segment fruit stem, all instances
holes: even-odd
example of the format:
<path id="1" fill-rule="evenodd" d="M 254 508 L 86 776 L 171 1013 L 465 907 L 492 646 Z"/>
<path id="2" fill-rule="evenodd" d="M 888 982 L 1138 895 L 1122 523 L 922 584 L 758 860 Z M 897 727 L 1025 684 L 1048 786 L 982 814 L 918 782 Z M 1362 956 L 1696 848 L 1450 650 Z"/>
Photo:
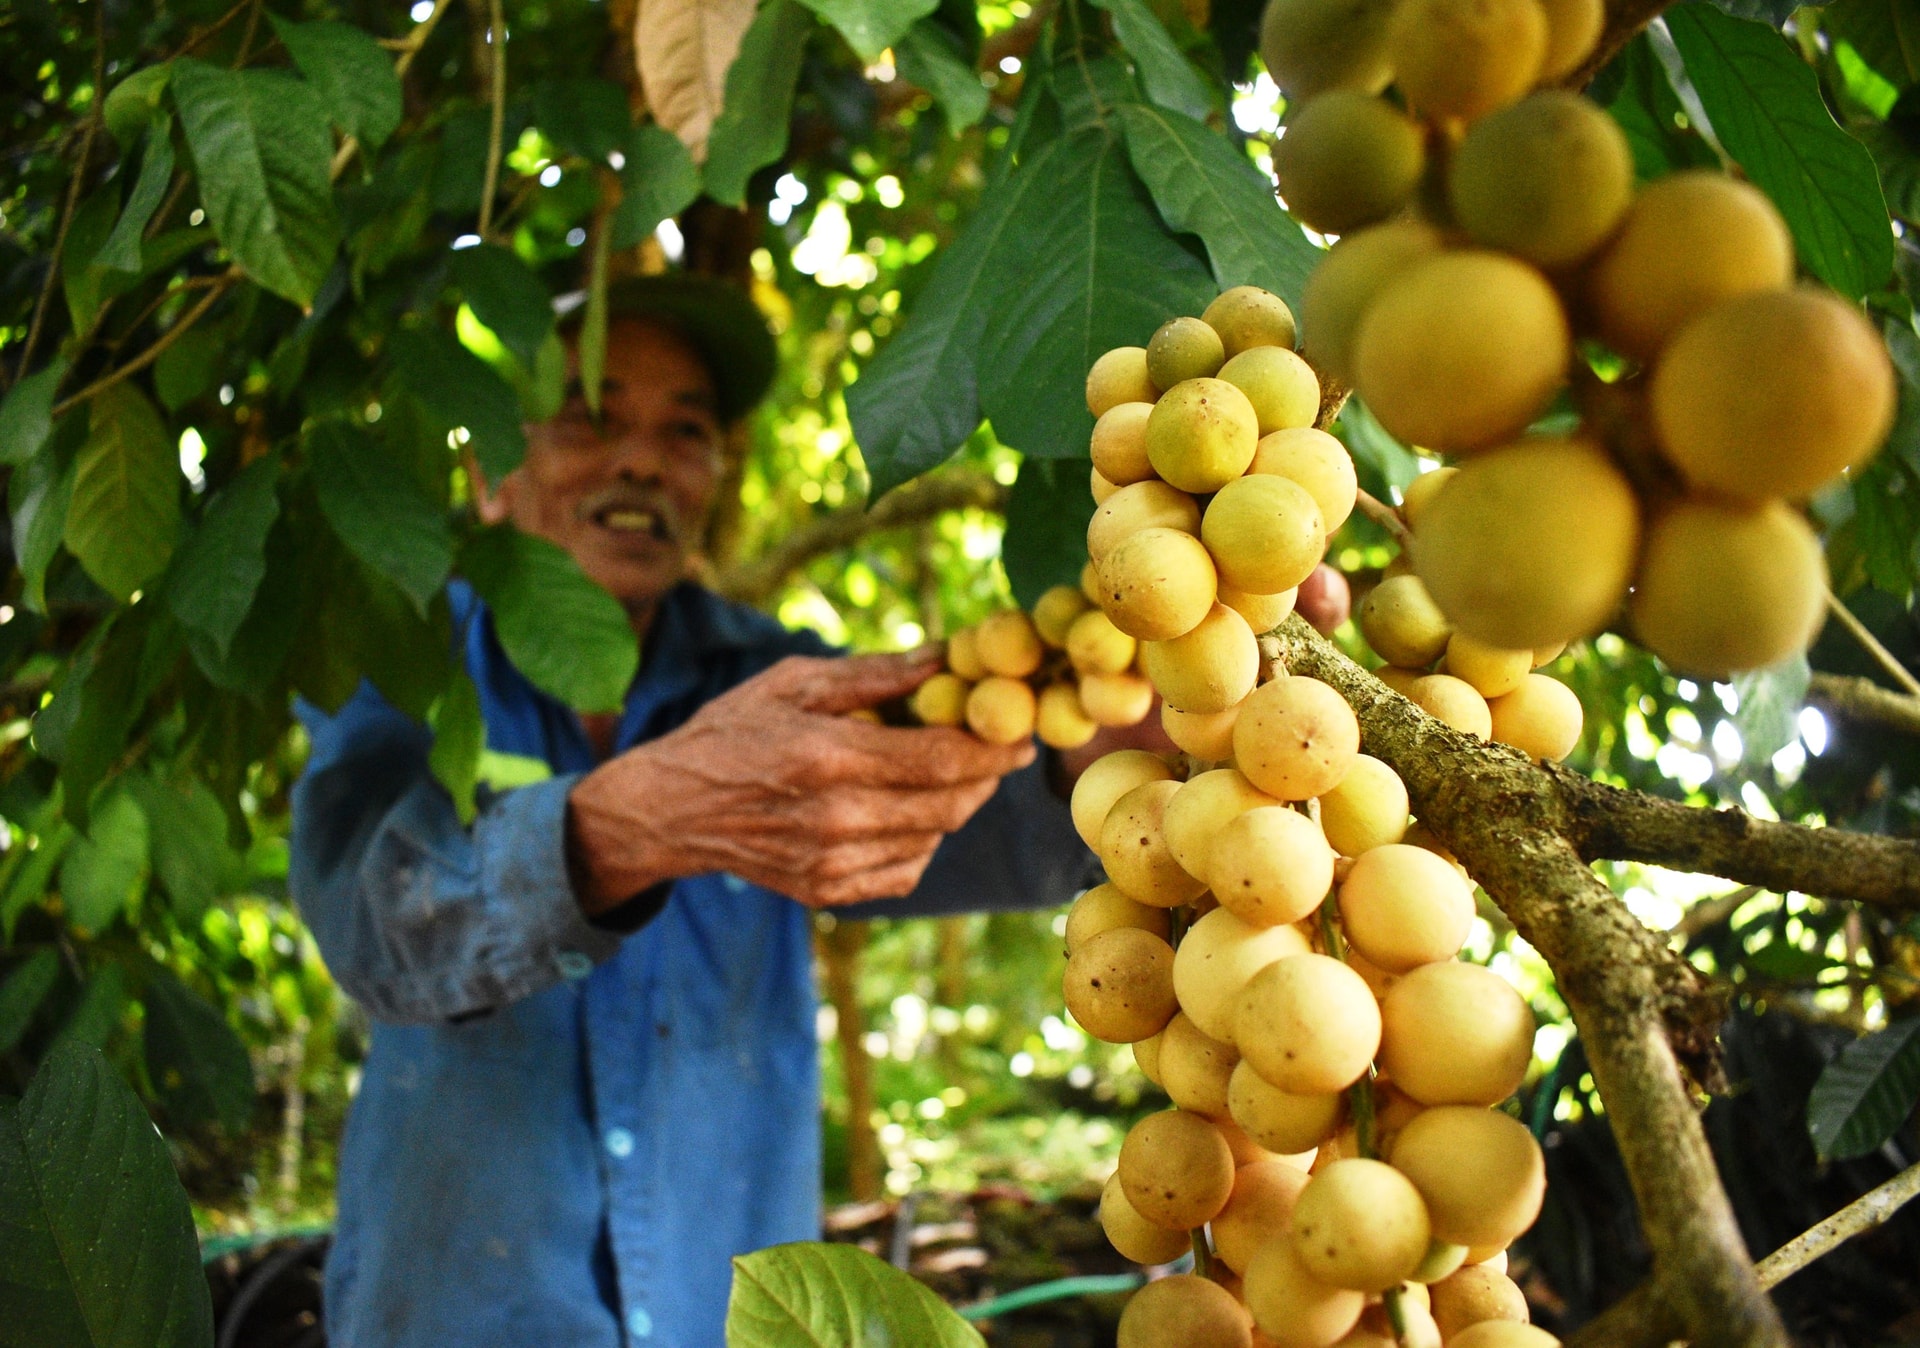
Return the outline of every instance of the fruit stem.
<path id="1" fill-rule="evenodd" d="M 1383 1302 L 1395 1342 L 1403 1347 L 1408 1343 L 1409 1329 L 1404 1303 L 1404 1286 L 1396 1286 L 1387 1290 L 1383 1295 Z"/>
<path id="2" fill-rule="evenodd" d="M 1210 1277 L 1211 1271 L 1212 1256 L 1204 1227 L 1196 1227 L 1190 1232 L 1195 1263 L 1194 1273 L 1202 1278 Z"/>

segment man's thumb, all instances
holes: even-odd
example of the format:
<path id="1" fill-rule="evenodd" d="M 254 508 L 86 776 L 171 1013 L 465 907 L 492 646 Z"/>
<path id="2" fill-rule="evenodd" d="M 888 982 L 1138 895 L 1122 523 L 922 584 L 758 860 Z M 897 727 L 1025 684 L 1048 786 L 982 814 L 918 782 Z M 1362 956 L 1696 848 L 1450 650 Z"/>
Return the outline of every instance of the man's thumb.
<path id="1" fill-rule="evenodd" d="M 892 655 L 854 656 L 822 663 L 796 700 L 806 709 L 820 714 L 837 715 L 863 708 L 870 708 L 910 693 L 941 667 L 939 647 L 928 647 L 914 652 Z"/>

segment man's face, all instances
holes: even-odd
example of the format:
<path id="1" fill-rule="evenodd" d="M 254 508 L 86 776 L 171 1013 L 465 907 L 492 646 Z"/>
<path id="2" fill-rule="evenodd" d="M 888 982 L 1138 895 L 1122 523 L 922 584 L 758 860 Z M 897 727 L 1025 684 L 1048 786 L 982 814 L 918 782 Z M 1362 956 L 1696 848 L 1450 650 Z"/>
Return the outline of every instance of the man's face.
<path id="1" fill-rule="evenodd" d="M 720 473 L 723 435 L 711 375 L 692 347 L 665 328 L 640 320 L 615 319 L 609 326 L 600 426 L 596 429 L 574 378 L 564 407 L 551 422 L 527 426 L 527 459 L 481 502 L 482 517 L 491 523 L 510 518 L 520 529 L 546 538 L 567 550 L 589 576 L 638 617 L 683 576 L 687 556 L 698 542 Z M 570 376 L 578 372 L 570 349 Z"/>

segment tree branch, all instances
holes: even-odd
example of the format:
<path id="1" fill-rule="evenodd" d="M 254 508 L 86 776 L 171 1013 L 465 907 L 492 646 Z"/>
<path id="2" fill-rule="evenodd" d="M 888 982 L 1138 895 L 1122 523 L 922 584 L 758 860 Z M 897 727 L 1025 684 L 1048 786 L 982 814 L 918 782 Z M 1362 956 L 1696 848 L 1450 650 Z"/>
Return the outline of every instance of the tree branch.
<path id="1" fill-rule="evenodd" d="M 1867 678 L 1814 672 L 1808 688 L 1808 700 L 1823 709 L 1851 721 L 1870 723 L 1920 737 L 1920 698 L 1887 689 Z"/>
<path id="2" fill-rule="evenodd" d="M 1654 19 L 1676 0 L 1607 0 L 1605 25 L 1593 51 L 1586 60 L 1562 81 L 1563 87 L 1575 90 L 1583 90 L 1607 63 Z"/>
<path id="3" fill-rule="evenodd" d="M 1331 684 L 1356 711 L 1367 751 L 1392 765 L 1405 781 L 1414 810 L 1463 864 L 1552 968 L 1584 1043 L 1635 1193 L 1660 1287 L 1687 1331 L 1708 1348 L 1786 1348 L 1786 1332 L 1757 1282 L 1679 1064 L 1708 1068 L 1719 1011 L 1696 974 L 1658 934 L 1637 921 L 1567 840 L 1573 830 L 1559 780 L 1512 750 L 1462 734 L 1425 714 L 1353 663 L 1295 614 L 1278 630 L 1288 668 Z M 1665 1339 L 1621 1337 L 1612 1348 L 1651 1348 Z"/>
<path id="4" fill-rule="evenodd" d="M 793 532 L 763 556 L 719 574 L 714 586 L 722 596 L 749 603 L 769 596 L 790 575 L 814 559 L 845 548 L 873 533 L 917 523 L 951 510 L 969 508 L 997 510 L 1003 507 L 1007 490 L 986 473 L 968 470 L 923 477 L 886 495 L 869 509 L 866 505 L 849 506 L 819 518 Z"/>
<path id="5" fill-rule="evenodd" d="M 232 285 L 243 279 L 243 274 L 236 265 L 209 286 L 205 295 L 141 353 L 54 406 L 51 415 L 56 418 L 75 407 L 150 365 L 170 346 L 178 340 L 200 320 Z"/>

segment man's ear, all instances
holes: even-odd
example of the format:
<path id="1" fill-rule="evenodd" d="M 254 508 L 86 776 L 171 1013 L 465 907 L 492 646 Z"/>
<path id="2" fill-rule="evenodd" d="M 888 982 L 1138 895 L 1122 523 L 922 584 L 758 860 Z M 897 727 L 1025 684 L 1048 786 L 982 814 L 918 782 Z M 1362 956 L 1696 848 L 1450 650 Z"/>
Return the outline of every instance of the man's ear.
<path id="1" fill-rule="evenodd" d="M 471 449 L 463 451 L 464 465 L 471 488 L 476 513 L 483 525 L 494 526 L 507 522 L 511 516 L 511 494 L 513 487 L 513 475 L 509 474 L 497 489 L 490 484 Z"/>

